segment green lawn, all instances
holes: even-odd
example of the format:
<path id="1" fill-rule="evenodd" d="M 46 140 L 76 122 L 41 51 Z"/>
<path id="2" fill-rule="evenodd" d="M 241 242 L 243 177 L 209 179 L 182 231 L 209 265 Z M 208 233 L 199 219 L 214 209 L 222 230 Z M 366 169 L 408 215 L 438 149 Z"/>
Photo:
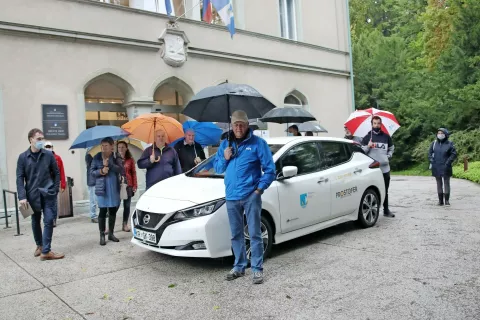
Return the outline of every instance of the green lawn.
<path id="1" fill-rule="evenodd" d="M 468 180 L 473 182 L 480 183 L 480 161 L 476 161 L 478 162 L 473 162 L 469 163 L 469 167 L 468 171 L 464 172 L 463 164 L 458 165 L 453 168 L 453 177 L 456 178 Z M 410 168 L 406 170 L 400 171 L 392 172 L 393 175 L 412 176 L 431 176 L 431 172 L 428 168 L 428 164 L 421 164 Z"/>

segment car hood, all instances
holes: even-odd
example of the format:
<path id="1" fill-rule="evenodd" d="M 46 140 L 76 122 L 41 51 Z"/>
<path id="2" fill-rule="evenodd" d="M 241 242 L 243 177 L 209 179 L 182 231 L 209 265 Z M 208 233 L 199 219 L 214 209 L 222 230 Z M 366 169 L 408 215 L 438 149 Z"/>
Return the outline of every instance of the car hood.
<path id="1" fill-rule="evenodd" d="M 165 180 L 158 183 L 153 186 L 142 195 L 142 197 L 184 201 L 192 203 L 192 205 L 200 204 L 225 197 L 225 191 L 224 180 L 220 178 L 206 178 L 188 177 L 184 174 L 183 174 Z"/>

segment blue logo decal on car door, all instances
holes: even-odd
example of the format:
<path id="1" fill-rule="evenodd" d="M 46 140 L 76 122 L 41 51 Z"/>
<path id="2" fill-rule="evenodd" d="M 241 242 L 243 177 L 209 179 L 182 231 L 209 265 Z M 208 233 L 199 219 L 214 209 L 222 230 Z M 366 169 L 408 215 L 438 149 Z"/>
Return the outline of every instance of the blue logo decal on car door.
<path id="1" fill-rule="evenodd" d="M 305 208 L 307 206 L 308 202 L 308 194 L 306 193 L 300 195 L 300 204 L 302 208 Z"/>

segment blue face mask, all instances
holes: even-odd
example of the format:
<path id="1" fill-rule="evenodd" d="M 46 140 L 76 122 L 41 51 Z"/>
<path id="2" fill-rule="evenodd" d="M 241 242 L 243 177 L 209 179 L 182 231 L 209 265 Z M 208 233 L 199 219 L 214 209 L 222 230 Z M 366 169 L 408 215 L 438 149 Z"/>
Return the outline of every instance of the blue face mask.
<path id="1" fill-rule="evenodd" d="M 37 141 L 35 144 L 35 148 L 40 150 L 44 148 L 45 142 L 43 141 Z"/>
<path id="2" fill-rule="evenodd" d="M 290 132 L 289 133 L 288 131 L 287 136 L 293 136 L 294 134 Z"/>

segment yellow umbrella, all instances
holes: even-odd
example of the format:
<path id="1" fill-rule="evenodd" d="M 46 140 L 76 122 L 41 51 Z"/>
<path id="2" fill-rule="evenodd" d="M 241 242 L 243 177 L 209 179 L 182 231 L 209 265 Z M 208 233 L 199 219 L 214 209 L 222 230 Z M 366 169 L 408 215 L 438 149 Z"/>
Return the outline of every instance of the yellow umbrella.
<path id="1" fill-rule="evenodd" d="M 175 119 L 161 114 L 144 114 L 122 125 L 122 129 L 123 129 L 131 133 L 130 138 L 139 140 L 148 143 L 154 143 L 156 131 L 161 130 L 165 132 L 167 143 L 170 143 L 184 136 L 182 124 Z M 152 147 L 152 154 L 154 154 L 154 150 Z"/>

